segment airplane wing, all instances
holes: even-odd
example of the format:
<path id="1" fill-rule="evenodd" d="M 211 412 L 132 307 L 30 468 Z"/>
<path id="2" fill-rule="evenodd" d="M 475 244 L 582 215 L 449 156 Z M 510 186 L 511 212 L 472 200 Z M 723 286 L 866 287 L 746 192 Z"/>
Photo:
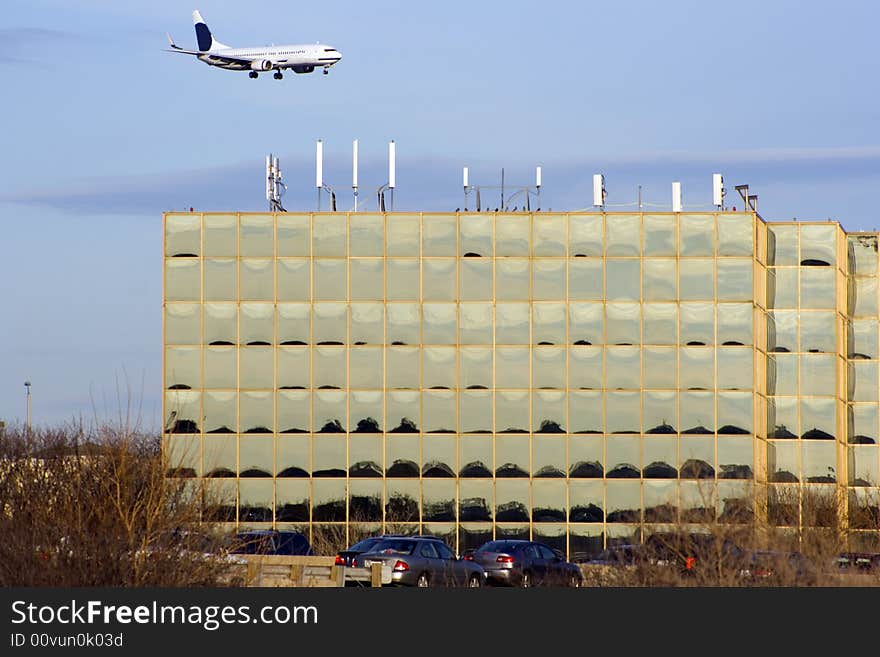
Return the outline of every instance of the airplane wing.
<path id="1" fill-rule="evenodd" d="M 206 53 L 195 51 L 190 51 L 179 47 L 175 47 L 170 49 L 164 49 L 165 52 L 172 52 L 185 54 L 196 55 L 201 55 Z"/>
<path id="2" fill-rule="evenodd" d="M 175 44 L 170 34 L 166 34 L 169 42 L 170 49 L 165 49 L 166 52 L 172 52 L 192 55 L 196 56 L 205 55 L 212 59 L 234 64 L 249 65 L 251 60 L 242 59 L 233 57 L 225 56 L 221 54 L 199 51 L 195 51 L 187 50 Z"/>

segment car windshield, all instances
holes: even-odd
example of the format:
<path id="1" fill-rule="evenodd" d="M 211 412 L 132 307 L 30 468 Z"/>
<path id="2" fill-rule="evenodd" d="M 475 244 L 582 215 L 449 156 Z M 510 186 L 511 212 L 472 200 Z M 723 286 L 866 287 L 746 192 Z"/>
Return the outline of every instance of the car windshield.
<path id="1" fill-rule="evenodd" d="M 369 550 L 378 543 L 382 541 L 383 539 L 375 537 L 370 537 L 361 540 L 356 543 L 349 548 L 349 551 L 361 552 L 365 552 Z"/>
<path id="2" fill-rule="evenodd" d="M 599 553 L 596 559 L 602 561 L 623 562 L 630 562 L 634 561 L 638 551 L 637 546 L 629 545 L 620 545 L 610 547 Z"/>
<path id="3" fill-rule="evenodd" d="M 230 552 L 237 554 L 266 554 L 272 552 L 272 543 L 270 535 L 250 534 L 239 534 L 236 538 L 236 544 Z"/>
<path id="4" fill-rule="evenodd" d="M 490 541 L 481 547 L 478 551 L 481 552 L 508 552 L 515 551 L 521 544 L 509 541 Z"/>
<path id="5" fill-rule="evenodd" d="M 416 542 L 411 540 L 401 539 L 385 539 L 370 548 L 370 552 L 388 554 L 399 554 L 408 555 L 413 553 Z"/>
<path id="6" fill-rule="evenodd" d="M 310 546 L 307 539 L 303 534 L 296 532 L 284 532 L 279 535 L 281 541 L 279 551 L 283 554 L 288 554 L 303 555 L 310 554 Z"/>

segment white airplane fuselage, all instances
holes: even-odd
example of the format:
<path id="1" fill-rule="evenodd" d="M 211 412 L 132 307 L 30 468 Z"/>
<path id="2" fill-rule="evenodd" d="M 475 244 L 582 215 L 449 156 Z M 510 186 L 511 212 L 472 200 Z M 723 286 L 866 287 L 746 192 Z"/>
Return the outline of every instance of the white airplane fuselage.
<path id="1" fill-rule="evenodd" d="M 302 73 L 307 73 L 323 67 L 328 68 L 340 60 L 341 56 L 335 48 L 322 44 L 305 45 L 297 44 L 255 48 L 234 48 L 214 49 L 200 54 L 196 57 L 206 64 L 230 70 L 266 70 L 287 68 Z M 232 58 L 243 61 L 241 63 L 229 61 Z"/>

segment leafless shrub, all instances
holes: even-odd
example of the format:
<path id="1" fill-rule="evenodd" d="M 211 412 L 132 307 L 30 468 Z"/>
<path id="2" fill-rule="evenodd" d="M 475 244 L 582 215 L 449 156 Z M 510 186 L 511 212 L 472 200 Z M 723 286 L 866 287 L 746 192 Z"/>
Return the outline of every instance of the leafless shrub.
<path id="1" fill-rule="evenodd" d="M 0 574 L 1 586 L 168 586 L 212 585 L 222 582 L 225 568 L 222 559 L 213 557 L 225 539 L 200 525 L 200 510 L 206 501 L 198 479 L 167 477 L 171 465 L 163 455 L 158 437 L 104 425 L 91 431 L 73 424 L 54 428 L 7 427 L 0 439 Z"/>
<path id="2" fill-rule="evenodd" d="M 347 535 L 346 526 L 343 522 L 334 524 L 316 524 L 312 526 L 312 534 L 310 543 L 315 554 L 323 556 L 335 555 L 340 551 L 345 550 L 349 542 Z"/>

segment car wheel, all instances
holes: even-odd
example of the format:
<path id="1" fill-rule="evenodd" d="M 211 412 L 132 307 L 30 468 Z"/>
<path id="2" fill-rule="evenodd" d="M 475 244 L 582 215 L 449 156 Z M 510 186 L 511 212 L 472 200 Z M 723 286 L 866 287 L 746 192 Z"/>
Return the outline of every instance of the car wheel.
<path id="1" fill-rule="evenodd" d="M 576 588 L 580 587 L 581 581 L 577 574 L 570 574 L 569 583 L 569 587 Z"/>
<path id="2" fill-rule="evenodd" d="M 477 575 L 471 575 L 468 581 L 468 587 L 473 588 L 478 588 L 482 586 L 481 578 Z"/>
<path id="3" fill-rule="evenodd" d="M 532 575 L 528 572 L 523 572 L 521 584 L 522 588 L 528 588 L 532 587 Z"/>
<path id="4" fill-rule="evenodd" d="M 419 587 L 429 587 L 430 583 L 428 573 L 421 573 L 417 581 L 416 586 Z"/>

